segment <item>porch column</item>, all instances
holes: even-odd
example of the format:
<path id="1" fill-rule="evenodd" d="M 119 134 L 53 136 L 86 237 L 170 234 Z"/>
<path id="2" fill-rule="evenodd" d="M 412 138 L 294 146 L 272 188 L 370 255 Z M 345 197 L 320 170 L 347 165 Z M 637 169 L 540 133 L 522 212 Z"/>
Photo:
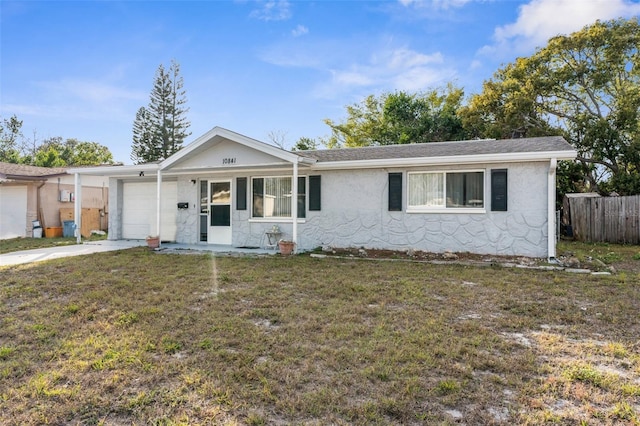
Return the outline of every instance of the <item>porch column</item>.
<path id="1" fill-rule="evenodd" d="M 82 188 L 81 177 L 79 173 L 74 173 L 74 194 L 75 198 L 74 203 L 75 232 L 76 240 L 77 244 L 81 244 L 81 216 L 82 194 Z"/>
<path id="2" fill-rule="evenodd" d="M 162 182 L 162 173 L 160 169 L 157 169 L 157 192 L 156 223 L 156 228 L 155 235 L 160 237 L 161 233 L 161 204 Z M 161 237 L 160 240 L 161 242 Z"/>
<path id="3" fill-rule="evenodd" d="M 292 239 L 295 244 L 294 249 L 295 251 L 297 247 L 297 228 L 298 220 L 297 222 L 298 210 L 298 164 L 296 160 L 293 164 L 293 172 L 292 193 L 291 202 L 292 204 L 291 209 L 293 222 L 292 227 Z"/>
<path id="4" fill-rule="evenodd" d="M 548 176 L 548 230 L 548 260 L 555 259 L 556 255 L 556 226 L 555 222 L 556 216 L 555 212 L 556 194 L 556 177 L 557 159 L 551 158 Z"/>

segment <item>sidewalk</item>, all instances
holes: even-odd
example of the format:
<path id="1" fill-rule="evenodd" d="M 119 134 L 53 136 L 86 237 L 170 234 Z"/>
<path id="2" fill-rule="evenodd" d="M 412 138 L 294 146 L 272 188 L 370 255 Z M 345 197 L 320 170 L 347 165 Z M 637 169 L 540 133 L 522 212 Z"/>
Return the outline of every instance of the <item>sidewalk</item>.
<path id="1" fill-rule="evenodd" d="M 70 245 L 29 250 L 8 253 L 0 255 L 0 267 L 55 259 L 65 257 L 74 256 L 125 249 L 140 246 L 146 246 L 145 240 L 120 240 L 116 241 L 106 240 L 101 241 L 87 242 L 77 245 Z"/>

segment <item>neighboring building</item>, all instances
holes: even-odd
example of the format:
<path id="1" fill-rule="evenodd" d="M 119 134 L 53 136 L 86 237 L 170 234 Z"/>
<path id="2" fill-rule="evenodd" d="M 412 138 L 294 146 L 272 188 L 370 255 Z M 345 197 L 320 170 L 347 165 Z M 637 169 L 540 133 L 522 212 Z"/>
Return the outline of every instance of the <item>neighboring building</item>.
<path id="1" fill-rule="evenodd" d="M 143 239 L 149 235 L 160 235 L 162 240 L 191 244 L 218 244 L 239 247 L 265 246 L 275 224 L 281 232 L 279 237 L 296 241 L 298 250 L 309 250 L 319 246 L 378 248 L 400 250 L 409 248 L 434 252 L 453 251 L 555 258 L 555 175 L 557 160 L 575 159 L 576 151 L 561 137 L 445 142 L 361 148 L 289 152 L 222 128 L 216 127 L 161 163 L 69 170 L 81 181 L 90 175 L 109 176 L 110 239 Z"/>
<path id="2" fill-rule="evenodd" d="M 52 168 L 0 162 L 0 239 L 32 236 L 33 221 L 39 221 L 48 227 L 62 227 L 60 216 L 60 209 L 73 209 L 74 177 L 66 173 L 68 168 Z M 108 212 L 108 181 L 99 175 L 86 178 L 82 201 L 82 207 L 99 209 L 102 213 L 103 220 L 102 229 L 106 229 L 108 222 L 106 217 Z"/>

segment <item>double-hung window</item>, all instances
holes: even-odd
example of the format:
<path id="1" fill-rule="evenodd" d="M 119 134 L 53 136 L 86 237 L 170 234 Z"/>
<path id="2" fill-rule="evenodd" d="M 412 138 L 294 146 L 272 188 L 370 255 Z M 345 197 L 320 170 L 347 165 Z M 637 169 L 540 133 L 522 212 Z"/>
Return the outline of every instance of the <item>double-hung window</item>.
<path id="1" fill-rule="evenodd" d="M 293 186 L 291 177 L 262 177 L 252 179 L 252 190 L 253 194 L 252 211 L 252 217 L 257 218 L 291 218 L 292 214 L 291 203 Z M 305 218 L 306 194 L 306 181 L 305 177 L 298 177 L 298 218 Z"/>
<path id="2" fill-rule="evenodd" d="M 412 172 L 408 173 L 407 197 L 408 211 L 434 211 L 462 209 L 466 211 L 470 209 L 484 209 L 484 171 L 479 171 L 425 172 Z"/>

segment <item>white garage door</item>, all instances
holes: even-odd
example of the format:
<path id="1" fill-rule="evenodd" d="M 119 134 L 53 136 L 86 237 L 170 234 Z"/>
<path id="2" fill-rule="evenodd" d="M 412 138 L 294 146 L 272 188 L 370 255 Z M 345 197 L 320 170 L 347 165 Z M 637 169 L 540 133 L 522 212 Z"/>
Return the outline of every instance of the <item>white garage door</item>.
<path id="1" fill-rule="evenodd" d="M 20 237 L 26 237 L 27 225 L 27 186 L 6 186 L 0 185 L 0 239 L 4 239 Z"/>
<path id="2" fill-rule="evenodd" d="M 137 183 L 123 183 L 122 233 L 123 239 L 144 239 L 148 236 L 156 234 L 156 202 L 157 182 Z M 177 182 L 163 182 L 161 202 L 162 213 L 161 218 L 161 241 L 175 241 L 177 229 L 176 221 L 177 209 Z"/>

